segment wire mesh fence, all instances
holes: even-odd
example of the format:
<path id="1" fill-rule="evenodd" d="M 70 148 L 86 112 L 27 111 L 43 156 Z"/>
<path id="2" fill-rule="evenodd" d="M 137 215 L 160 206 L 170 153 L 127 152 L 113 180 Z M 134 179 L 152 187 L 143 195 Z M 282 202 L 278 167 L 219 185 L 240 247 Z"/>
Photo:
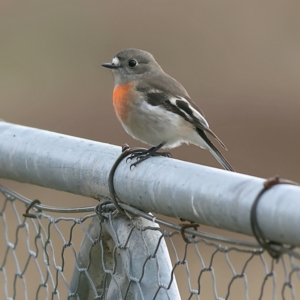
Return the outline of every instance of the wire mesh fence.
<path id="1" fill-rule="evenodd" d="M 273 259 L 253 242 L 215 235 L 180 225 L 180 220 L 158 218 L 122 204 L 127 214 L 119 214 L 110 203 L 102 203 L 96 210 L 92 207 L 73 209 L 66 209 L 43 207 L 43 210 L 31 209 L 29 213 L 33 214 L 36 218 L 23 216 L 31 201 L 0 185 L 1 206 L 0 211 L 0 271 L 1 275 L 0 288 L 2 299 L 299 299 L 300 291 L 300 263 L 296 248 L 290 253 L 285 253 L 277 260 Z"/>

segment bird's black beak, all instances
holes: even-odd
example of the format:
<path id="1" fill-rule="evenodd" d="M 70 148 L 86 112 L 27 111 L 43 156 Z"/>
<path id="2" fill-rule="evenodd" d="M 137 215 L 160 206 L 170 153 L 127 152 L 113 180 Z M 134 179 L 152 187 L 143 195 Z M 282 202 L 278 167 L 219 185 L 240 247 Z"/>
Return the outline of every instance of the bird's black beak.
<path id="1" fill-rule="evenodd" d="M 101 65 L 103 66 L 103 67 L 111 69 L 116 69 L 120 67 L 111 63 L 105 63 Z"/>

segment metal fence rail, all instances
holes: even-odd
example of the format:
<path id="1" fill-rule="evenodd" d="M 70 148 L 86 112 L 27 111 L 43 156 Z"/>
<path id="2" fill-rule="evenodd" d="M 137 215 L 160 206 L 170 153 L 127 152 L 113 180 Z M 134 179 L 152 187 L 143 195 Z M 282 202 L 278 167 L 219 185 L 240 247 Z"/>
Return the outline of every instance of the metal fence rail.
<path id="1" fill-rule="evenodd" d="M 131 170 L 125 160 L 118 166 L 114 179 L 115 190 L 127 215 L 119 214 L 108 203 L 96 214 L 93 207 L 79 209 L 65 209 L 37 206 L 42 210 L 30 210 L 37 218 L 22 217 L 29 200 L 0 185 L 0 192 L 3 196 L 0 200 L 0 272 L 2 276 L 3 296 L 7 299 L 90 299 L 180 299 L 179 292 L 187 298 L 204 299 L 262 299 L 266 296 L 272 299 L 296 299 L 300 291 L 300 254 L 296 247 L 300 245 L 300 237 L 297 225 L 300 217 L 300 187 L 285 185 L 275 186 L 263 195 L 258 205 L 258 221 L 265 236 L 270 240 L 291 245 L 278 260 L 273 259 L 256 244 L 188 229 L 183 232 L 176 219 L 171 221 L 162 220 L 146 212 L 158 213 L 220 228 L 251 235 L 250 210 L 256 196 L 262 188 L 262 179 L 183 162 L 177 160 L 158 157 L 149 160 Z M 121 151 L 118 147 L 41 130 L 0 122 L 0 177 L 56 189 L 94 198 L 103 201 L 109 198 L 108 173 Z M 31 281 L 33 268 L 38 280 Z M 20 259 L 19 251 L 26 254 L 25 260 Z M 83 214 L 76 218 L 75 211 Z"/>
<path id="2" fill-rule="evenodd" d="M 263 179 L 253 177 L 166 158 L 159 157 L 146 161 L 131 171 L 125 161 L 121 163 L 116 172 L 114 183 L 117 195 L 123 202 L 146 211 L 151 211 L 174 217 L 178 217 L 195 222 L 242 233 L 252 235 L 249 217 L 251 208 L 255 198 L 262 187 Z M 82 139 L 51 132 L 0 122 L 0 134 L 1 138 L 0 149 L 0 177 L 56 189 L 94 198 L 109 197 L 108 182 L 108 174 L 113 164 L 121 152 L 120 147 Z M 258 221 L 266 237 L 275 241 L 294 244 L 300 247 L 300 238 L 298 227 L 300 216 L 300 187 L 282 185 L 276 187 L 264 194 L 259 204 L 258 215 Z"/>

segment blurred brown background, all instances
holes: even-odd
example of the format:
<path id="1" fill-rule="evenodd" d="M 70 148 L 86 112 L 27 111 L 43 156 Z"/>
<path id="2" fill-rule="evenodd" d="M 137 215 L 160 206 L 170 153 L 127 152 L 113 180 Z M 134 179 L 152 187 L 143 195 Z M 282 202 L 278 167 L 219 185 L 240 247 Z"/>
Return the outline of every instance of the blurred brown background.
<path id="1" fill-rule="evenodd" d="M 218 1 L 121 1 L 61 1 L 53 0 L 20 2 L 22 1 L 0 1 L 0 117 L 6 121 L 119 145 L 126 142 L 133 146 L 142 145 L 126 134 L 114 115 L 111 98 L 113 83 L 112 76 L 109 71 L 101 67 L 101 63 L 110 61 L 117 52 L 128 47 L 141 48 L 152 53 L 165 71 L 181 82 L 194 100 L 202 108 L 211 127 L 224 142 L 230 151 L 224 154 L 238 172 L 264 177 L 268 177 L 276 174 L 300 182 L 298 161 L 300 146 L 299 138 L 300 88 L 300 1 L 254 1 L 242 2 L 238 0 Z M 83 204 L 80 197 L 3 181 L 6 185 L 31 198 L 42 198 L 44 203 L 67 206 L 81 206 L 85 204 L 94 204 L 94 200 L 86 199 Z M 193 146 L 184 146 L 171 151 L 176 158 L 216 167 L 220 167 L 209 153 Z"/>

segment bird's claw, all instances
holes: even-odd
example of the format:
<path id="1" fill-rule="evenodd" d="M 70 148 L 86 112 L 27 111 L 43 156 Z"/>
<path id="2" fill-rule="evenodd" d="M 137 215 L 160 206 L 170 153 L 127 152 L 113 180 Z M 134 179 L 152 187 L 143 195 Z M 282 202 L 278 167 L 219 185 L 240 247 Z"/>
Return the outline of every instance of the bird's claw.
<path id="1" fill-rule="evenodd" d="M 149 149 L 130 148 L 128 144 L 124 144 L 122 148 L 122 152 L 129 152 L 128 155 L 129 155 L 126 159 L 126 164 L 129 160 L 136 159 L 136 161 L 130 165 L 130 170 L 134 167 L 135 167 L 140 163 L 145 160 L 151 157 L 158 156 L 168 157 L 172 157 L 171 153 L 169 152 L 156 152 L 162 145 L 162 144 L 157 147 L 153 147 Z"/>
<path id="2" fill-rule="evenodd" d="M 172 157 L 171 153 L 169 152 L 159 152 L 151 153 L 141 152 L 139 153 L 134 153 L 128 158 L 126 158 L 132 160 L 130 159 L 136 158 L 136 162 L 131 164 L 130 167 L 130 171 L 132 167 L 136 167 L 138 164 L 147 159 L 151 157 L 159 156 L 168 157 Z M 136 155 L 133 155 L 134 154 Z"/>
<path id="3" fill-rule="evenodd" d="M 132 157 L 135 158 L 136 158 L 136 162 L 131 164 L 130 167 L 130 171 L 132 167 L 136 167 L 138 164 L 147 159 L 151 157 L 152 156 L 148 153 L 145 154 L 143 153 L 142 153 L 137 156 Z"/>
<path id="4" fill-rule="evenodd" d="M 132 168 L 132 167 L 136 167 L 136 165 L 138 164 L 134 163 L 130 165 L 130 172 Z"/>
<path id="5" fill-rule="evenodd" d="M 126 158 L 126 162 L 127 164 L 128 160 L 133 160 L 131 159 L 137 158 L 138 161 L 142 156 L 143 158 L 143 155 L 147 155 L 147 154 L 145 150 L 140 150 L 142 151 L 137 151 L 133 153 L 132 153 Z"/>

